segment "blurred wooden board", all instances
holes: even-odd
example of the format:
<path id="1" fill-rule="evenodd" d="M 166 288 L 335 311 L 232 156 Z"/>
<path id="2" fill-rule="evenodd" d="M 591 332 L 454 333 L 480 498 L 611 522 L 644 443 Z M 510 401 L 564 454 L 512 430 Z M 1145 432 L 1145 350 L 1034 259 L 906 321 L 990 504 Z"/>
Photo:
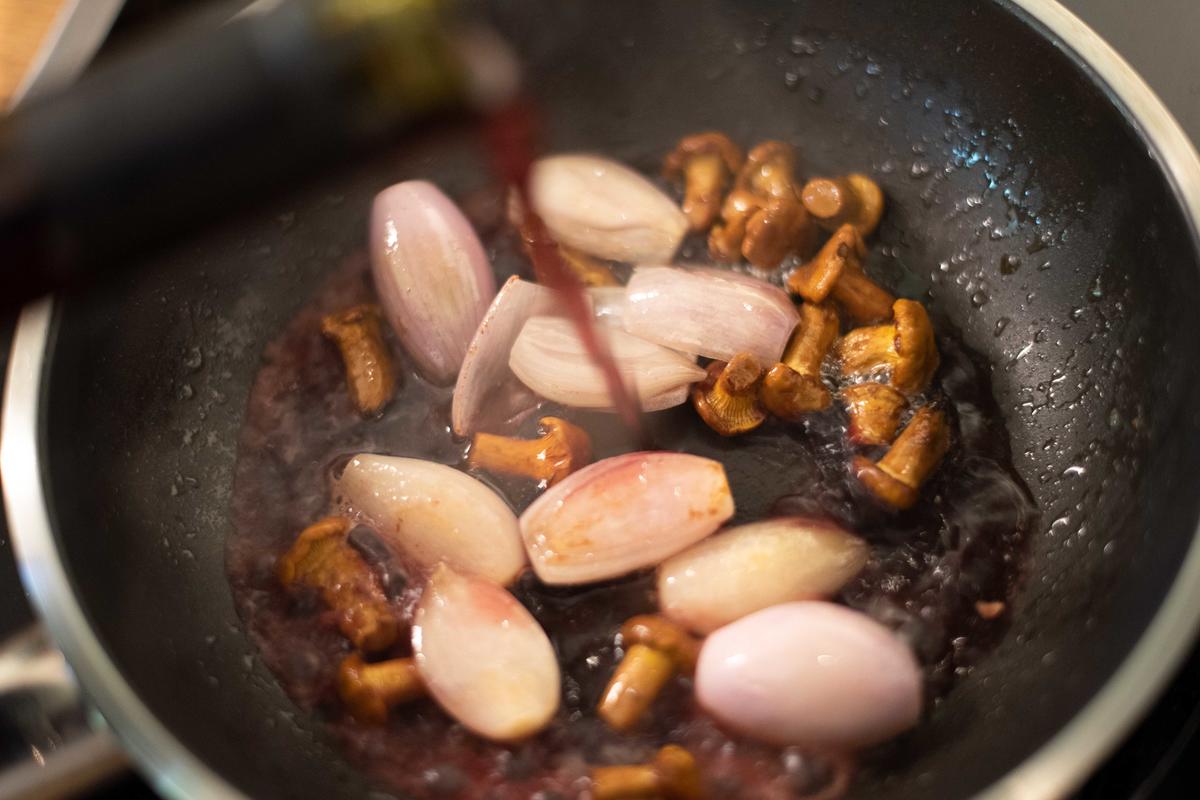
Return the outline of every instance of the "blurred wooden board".
<path id="1" fill-rule="evenodd" d="M 9 99 L 21 84 L 27 70 L 38 54 L 41 44 L 50 30 L 60 9 L 64 5 L 63 0 L 0 0 L 0 109 L 6 108 Z"/>

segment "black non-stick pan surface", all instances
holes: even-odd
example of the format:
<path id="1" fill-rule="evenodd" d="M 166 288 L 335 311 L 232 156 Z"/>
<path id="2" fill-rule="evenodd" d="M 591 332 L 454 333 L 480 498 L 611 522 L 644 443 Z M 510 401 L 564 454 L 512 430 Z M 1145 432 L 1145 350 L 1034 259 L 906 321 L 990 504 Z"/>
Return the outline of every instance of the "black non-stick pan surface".
<path id="1" fill-rule="evenodd" d="M 887 769 L 856 786 L 856 796 L 957 797 L 980 790 L 1015 766 L 1063 726 L 1112 674 L 1160 604 L 1194 535 L 1198 498 L 1192 486 L 1200 463 L 1196 312 L 1200 297 L 1196 238 L 1152 149 L 1070 53 L 1057 49 L 1007 3 L 744 2 L 497 4 L 491 15 L 529 60 L 531 85 L 546 118 L 549 149 L 596 149 L 650 169 L 682 133 L 718 127 L 744 143 L 775 136 L 797 145 L 804 175 L 870 171 L 887 192 L 890 207 L 873 248 L 871 269 L 907 297 L 924 297 L 992 367 L 990 379 L 1009 431 L 1015 467 L 1037 503 L 1039 517 L 1008 636 L 903 743 Z M 57 535 L 80 599 L 110 654 L 151 710 L 203 761 L 254 797 L 321 797 L 362 794 L 367 785 L 322 739 L 319 724 L 296 710 L 263 667 L 240 627 L 223 571 L 235 445 L 248 389 L 264 345 L 346 255 L 363 246 L 370 199 L 383 186 L 410 177 L 430 177 L 456 196 L 487 180 L 473 132 L 440 132 L 175 250 L 150 272 L 91 302 L 69 301 L 58 309 L 44 394 L 45 469 Z"/>

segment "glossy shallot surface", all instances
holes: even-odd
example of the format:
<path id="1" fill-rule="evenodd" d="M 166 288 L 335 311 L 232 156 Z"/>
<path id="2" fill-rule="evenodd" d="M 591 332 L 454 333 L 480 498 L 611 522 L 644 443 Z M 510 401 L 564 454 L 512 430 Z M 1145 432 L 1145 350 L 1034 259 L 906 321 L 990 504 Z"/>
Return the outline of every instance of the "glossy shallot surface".
<path id="1" fill-rule="evenodd" d="M 879 743 L 917 724 L 922 708 L 922 679 L 920 669 L 907 645 L 870 617 L 839 605 L 822 602 L 795 602 L 769 607 L 715 631 L 704 641 L 695 678 L 698 702 L 721 722 L 747 736 L 781 746 L 802 745 L 840 749 L 852 749 Z"/>
<path id="2" fill-rule="evenodd" d="M 375 283 L 385 315 L 423 376 L 440 385 L 453 383 L 477 327 L 495 293 L 495 281 L 487 256 L 472 226 L 456 205 L 433 184 L 425 181 L 404 181 L 385 190 L 375 198 L 370 225 L 370 253 Z"/>
<path id="3" fill-rule="evenodd" d="M 542 627 L 508 591 L 487 579 L 460 573 L 442 563 L 434 570 L 414 617 L 412 643 L 418 670 L 429 692 L 445 710 L 471 730 L 488 739 L 506 741 L 524 739 L 547 725 L 560 703 L 560 674 L 554 650 Z"/>
<path id="4" fill-rule="evenodd" d="M 351 458 L 333 484 L 334 497 L 349 517 L 362 517 L 403 560 L 420 569 L 430 569 L 442 561 L 503 584 L 511 582 L 526 564 L 515 516 L 507 503 L 487 485 L 452 467 L 417 459 L 365 454 Z"/>
<path id="5" fill-rule="evenodd" d="M 581 584 L 612 578 L 656 564 L 715 531 L 733 513 L 734 505 L 723 466 L 717 461 L 681 453 L 639 452 L 609 458 L 591 465 L 550 488 L 523 513 L 520 519 L 522 537 L 539 579 L 550 584 Z"/>

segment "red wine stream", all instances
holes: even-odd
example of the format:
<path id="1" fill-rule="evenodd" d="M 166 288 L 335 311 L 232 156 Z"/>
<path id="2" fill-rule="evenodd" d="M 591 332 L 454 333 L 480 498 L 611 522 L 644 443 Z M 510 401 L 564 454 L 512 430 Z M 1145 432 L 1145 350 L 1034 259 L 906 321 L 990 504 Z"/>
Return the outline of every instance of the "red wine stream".
<path id="1" fill-rule="evenodd" d="M 503 182 L 517 192 L 523 214 L 520 231 L 539 282 L 557 291 L 562 299 L 567 316 L 571 319 L 591 359 L 603 375 L 614 407 L 634 440 L 644 449 L 650 449 L 637 400 L 621 377 L 607 340 L 599 335 L 584 284 L 568 267 L 561 256 L 558 245 L 529 201 L 528 179 L 536 147 L 537 121 L 534 108 L 528 100 L 520 99 L 489 116 L 485 124 L 485 140 L 496 171 Z"/>

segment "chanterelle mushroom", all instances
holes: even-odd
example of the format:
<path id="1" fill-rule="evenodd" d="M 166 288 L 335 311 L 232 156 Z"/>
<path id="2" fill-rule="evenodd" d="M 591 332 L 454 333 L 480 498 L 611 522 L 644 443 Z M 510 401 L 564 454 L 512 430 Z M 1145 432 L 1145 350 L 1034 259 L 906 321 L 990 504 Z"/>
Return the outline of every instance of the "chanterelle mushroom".
<path id="1" fill-rule="evenodd" d="M 748 190 L 759 196 L 780 198 L 800 195 L 795 179 L 796 156 L 794 148 L 788 143 L 776 140 L 768 140 L 758 144 L 748 153 L 743 167 L 737 177 L 735 188 Z"/>
<path id="2" fill-rule="evenodd" d="M 344 362 L 347 384 L 353 403 L 361 414 L 369 416 L 380 413 L 394 394 L 397 381 L 392 359 L 383 335 L 379 307 L 365 303 L 322 318 L 322 334 L 336 344 Z"/>
<path id="3" fill-rule="evenodd" d="M 337 693 L 342 701 L 356 718 L 364 722 L 379 724 L 385 722 L 390 709 L 425 695 L 425 688 L 413 658 L 398 658 L 375 663 L 366 663 L 360 654 L 354 653 L 345 658 L 339 665 L 336 680 Z"/>
<path id="4" fill-rule="evenodd" d="M 627 650 L 601 697 L 597 710 L 598 715 L 616 730 L 625 731 L 634 727 L 670 678 L 678 672 L 689 676 L 694 670 L 699 651 L 699 642 L 682 628 L 662 617 L 651 615 L 641 615 L 629 619 L 621 628 L 622 643 Z"/>
<path id="5" fill-rule="evenodd" d="M 908 397 L 918 394 L 927 387 L 940 361 L 935 342 L 932 325 L 922 304 L 916 301 L 901 299 L 893 304 L 894 321 L 890 323 L 851 330 L 836 344 L 835 353 L 840 361 L 842 376 L 857 377 L 872 375 L 885 370 L 890 371 L 889 385 Z"/>
<path id="6" fill-rule="evenodd" d="M 368 652 L 384 650 L 395 641 L 398 631 L 398 620 L 387 600 L 376 575 L 346 538 L 351 526 L 350 520 L 339 517 L 329 517 L 311 525 L 302 532 L 290 549 L 280 560 L 278 570 L 280 581 L 285 587 L 304 585 L 319 590 L 325 603 L 338 613 L 339 630 L 359 649 Z"/>
<path id="7" fill-rule="evenodd" d="M 860 324 L 882 320 L 888 317 L 894 297 L 867 277 L 861 265 L 866 255 L 866 247 L 857 229 L 852 224 L 845 224 L 838 229 L 812 260 L 796 270 L 788 277 L 787 288 L 810 302 L 821 303 L 831 296 L 852 320 Z"/>
<path id="8" fill-rule="evenodd" d="M 907 406 L 907 400 L 904 395 L 886 384 L 875 382 L 867 382 L 849 386 L 842 390 L 841 395 L 849 417 L 849 438 L 855 445 L 887 445 L 894 439 L 899 426 L 901 415 Z"/>
<path id="9" fill-rule="evenodd" d="M 860 173 L 853 173 L 839 178 L 818 178 L 808 181 L 801 193 L 804 206 L 821 227 L 832 231 L 844 224 L 852 224 L 864 238 L 875 230 L 883 213 L 884 197 L 880 187 L 869 177 Z"/>
<path id="10" fill-rule="evenodd" d="M 693 406 L 708 425 L 721 436 L 732 436 L 747 432 L 759 426 L 766 418 L 767 414 L 759 403 L 758 390 L 763 374 L 763 367 L 755 357 L 747 353 L 740 353 L 728 362 L 714 361 L 707 366 L 707 378 L 693 385 L 691 392 Z"/>
<path id="11" fill-rule="evenodd" d="M 501 473 L 526 477 L 553 484 L 591 462 L 592 451 L 590 438 L 586 431 L 560 418 L 547 416 L 539 420 L 541 437 L 534 440 L 524 440 L 478 432 L 474 437 L 468 460 L 470 466 Z"/>
<path id="12" fill-rule="evenodd" d="M 880 501 L 893 509 L 903 510 L 917 503 L 921 487 L 936 468 L 949 446 L 949 431 L 944 412 L 928 406 L 918 409 L 903 431 L 880 461 L 874 462 L 862 456 L 855 456 L 852 465 L 852 473 Z"/>
<path id="13" fill-rule="evenodd" d="M 819 304 L 805 303 L 800 310 L 801 318 L 784 351 L 781 362 L 770 369 L 764 379 L 759 398 L 769 412 L 782 419 L 795 420 L 807 413 L 827 408 L 833 401 L 821 378 L 821 365 L 838 334 L 838 320 L 835 312 Z"/>
<path id="14" fill-rule="evenodd" d="M 722 197 L 734 174 L 741 168 L 743 157 L 741 150 L 724 133 L 709 131 L 684 137 L 666 158 L 663 171 L 666 177 L 674 179 L 683 177 L 685 184 L 685 197 L 682 208 L 689 221 L 690 231 L 697 232 L 707 230 L 716 219 L 721 207 Z"/>
<path id="15" fill-rule="evenodd" d="M 817 229 L 801 202 L 794 175 L 795 158 L 794 149 L 782 142 L 768 141 L 760 144 L 751 151 L 721 211 L 722 222 L 713 227 L 709 240 L 710 251 L 714 258 L 727 261 L 736 260 L 739 254 L 752 264 L 761 268 L 774 268 L 791 252 L 808 253 L 813 246 Z"/>
<path id="16" fill-rule="evenodd" d="M 648 764 L 599 767 L 592 769 L 592 797 L 596 800 L 649 800 L 653 798 L 664 800 L 699 800 L 703 795 L 699 771 L 694 758 L 687 750 L 676 745 L 666 745 L 658 751 L 653 762 Z"/>

